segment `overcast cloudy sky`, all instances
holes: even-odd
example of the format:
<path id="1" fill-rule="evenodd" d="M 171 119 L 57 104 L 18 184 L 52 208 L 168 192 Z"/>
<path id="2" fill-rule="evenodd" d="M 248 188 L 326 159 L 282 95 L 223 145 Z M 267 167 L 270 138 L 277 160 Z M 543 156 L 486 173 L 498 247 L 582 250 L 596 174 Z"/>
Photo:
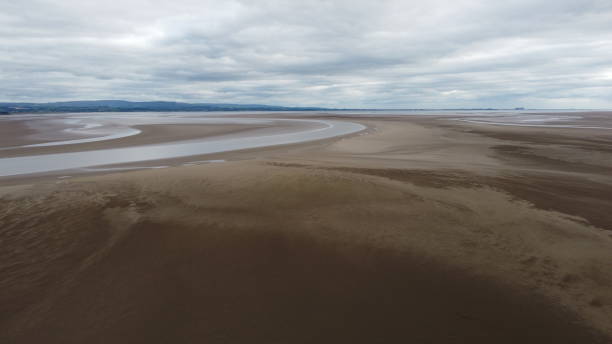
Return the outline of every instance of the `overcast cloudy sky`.
<path id="1" fill-rule="evenodd" d="M 612 0 L 510 0 L 334 1 L 130 0 L 0 0 L 0 101 L 43 101 L 97 99 L 164 100 L 343 107 L 404 108 L 495 107 L 570 108 L 612 108 Z"/>

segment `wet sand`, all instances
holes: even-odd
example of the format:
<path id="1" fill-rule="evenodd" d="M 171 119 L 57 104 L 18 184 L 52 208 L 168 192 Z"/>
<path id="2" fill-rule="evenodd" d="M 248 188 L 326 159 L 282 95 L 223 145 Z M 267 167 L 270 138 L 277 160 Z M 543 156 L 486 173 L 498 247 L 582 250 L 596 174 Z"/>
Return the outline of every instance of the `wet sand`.
<path id="1" fill-rule="evenodd" d="M 54 176 L 23 180 L 3 180 L 0 194 L 0 339 L 13 343 L 163 343 L 172 342 L 251 343 L 256 342 L 333 343 L 410 342 L 423 343 L 608 343 L 612 337 L 612 210 L 612 132 L 586 129 L 552 129 L 485 125 L 417 116 L 349 118 L 369 126 L 367 133 L 315 142 L 199 157 L 231 160 L 224 163 L 79 177 L 60 181 Z"/>
<path id="2" fill-rule="evenodd" d="M 30 141 L 26 139 L 27 136 L 33 134 L 34 132 L 32 129 L 28 128 L 24 121 L 14 120 L 7 121 L 5 120 L 1 122 L 0 129 L 0 147 L 14 145 L 20 145 L 29 143 Z"/>

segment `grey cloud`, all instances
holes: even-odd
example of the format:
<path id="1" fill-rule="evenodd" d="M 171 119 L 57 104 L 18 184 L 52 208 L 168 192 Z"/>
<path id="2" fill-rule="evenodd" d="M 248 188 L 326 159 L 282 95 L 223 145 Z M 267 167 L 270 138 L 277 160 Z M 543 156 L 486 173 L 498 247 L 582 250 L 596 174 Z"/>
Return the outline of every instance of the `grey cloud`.
<path id="1" fill-rule="evenodd" d="M 612 108 L 612 12 L 611 1 L 521 0 L 500 3 L 482 0 L 376 1 L 314 1 L 304 2 L 281 0 L 245 1 L 195 0 L 125 0 L 117 3 L 75 0 L 22 0 L 0 2 L 0 101 L 44 101 L 74 99 L 170 100 L 208 102 L 267 103 L 282 105 L 311 105 L 341 107 L 555 107 Z"/>

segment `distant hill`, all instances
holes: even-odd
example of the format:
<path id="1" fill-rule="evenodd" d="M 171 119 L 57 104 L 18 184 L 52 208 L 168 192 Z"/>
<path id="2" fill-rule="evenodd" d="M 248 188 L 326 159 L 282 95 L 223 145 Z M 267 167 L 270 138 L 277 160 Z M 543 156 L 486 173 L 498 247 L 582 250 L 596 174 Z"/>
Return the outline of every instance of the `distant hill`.
<path id="1" fill-rule="evenodd" d="M 186 103 L 161 101 L 143 102 L 135 102 L 119 100 L 97 100 L 93 101 L 77 101 L 42 103 L 0 103 L 0 114 L 19 113 L 69 112 L 126 112 L 149 111 L 308 111 L 327 110 L 329 109 L 314 107 L 289 107 L 253 104 Z"/>

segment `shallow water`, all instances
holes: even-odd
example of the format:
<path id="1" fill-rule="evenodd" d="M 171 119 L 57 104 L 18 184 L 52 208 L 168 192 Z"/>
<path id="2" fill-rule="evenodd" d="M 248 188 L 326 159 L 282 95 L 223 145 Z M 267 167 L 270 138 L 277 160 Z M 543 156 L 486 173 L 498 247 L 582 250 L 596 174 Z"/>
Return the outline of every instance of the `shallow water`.
<path id="1" fill-rule="evenodd" d="M 363 125 L 350 122 L 326 120 L 268 119 L 215 118 L 211 120 L 219 124 L 225 123 L 244 124 L 298 124 L 305 125 L 307 129 L 275 134 L 266 134 L 259 132 L 247 132 L 240 136 L 233 135 L 212 137 L 197 140 L 119 148 L 88 151 L 26 156 L 0 159 L 0 176 L 11 176 L 91 167 L 175 158 L 271 146 L 304 142 L 324 139 L 353 133 L 366 129 Z"/>
<path id="2" fill-rule="evenodd" d="M 95 142 L 110 140 L 128 137 L 140 134 L 141 130 L 136 129 L 132 128 L 127 128 L 111 134 L 100 136 L 96 136 L 88 138 L 58 141 L 54 141 L 35 144 L 24 145 L 17 147 L 20 148 L 42 147 L 55 146 L 66 145 Z"/>

